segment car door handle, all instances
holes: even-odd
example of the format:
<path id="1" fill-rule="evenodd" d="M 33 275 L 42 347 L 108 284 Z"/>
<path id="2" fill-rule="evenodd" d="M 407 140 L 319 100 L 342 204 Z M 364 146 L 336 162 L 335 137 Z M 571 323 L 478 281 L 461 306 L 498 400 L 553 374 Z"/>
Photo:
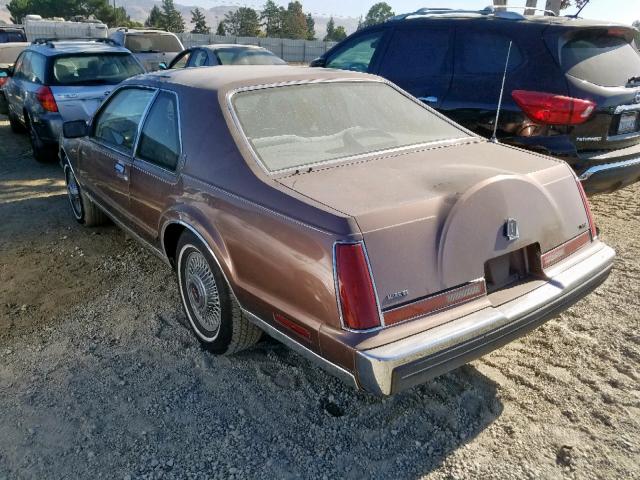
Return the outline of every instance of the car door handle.
<path id="1" fill-rule="evenodd" d="M 426 97 L 418 97 L 418 99 L 424 102 L 429 103 L 437 103 L 438 101 L 438 97 L 432 96 L 428 96 Z"/>
<path id="2" fill-rule="evenodd" d="M 124 163 L 120 162 L 116 162 L 114 165 L 114 169 L 117 175 L 124 178 L 125 180 L 127 179 L 126 170 L 126 166 Z"/>

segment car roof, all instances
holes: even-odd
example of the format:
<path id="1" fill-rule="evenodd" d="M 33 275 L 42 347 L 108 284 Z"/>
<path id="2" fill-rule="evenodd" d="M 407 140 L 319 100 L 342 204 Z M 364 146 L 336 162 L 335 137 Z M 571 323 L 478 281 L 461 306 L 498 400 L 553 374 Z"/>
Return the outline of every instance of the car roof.
<path id="1" fill-rule="evenodd" d="M 213 50 L 228 48 L 244 49 L 267 50 L 263 47 L 255 45 L 239 44 L 226 44 L 220 43 L 222 44 L 198 45 L 191 48 L 203 48 Z"/>
<path id="2" fill-rule="evenodd" d="M 215 92 L 232 90 L 238 88 L 303 81 L 314 82 L 332 80 L 375 80 L 383 82 L 382 78 L 369 74 L 342 70 L 282 65 L 224 65 L 220 66 L 192 68 L 159 71 L 139 76 L 129 80 L 125 80 L 125 84 L 145 85 L 161 87 L 171 85 L 178 87 L 187 87 Z"/>
<path id="3" fill-rule="evenodd" d="M 131 53 L 128 49 L 109 42 L 98 40 L 85 40 L 63 39 L 58 40 L 54 39 L 52 40 L 40 41 L 40 43 L 32 43 L 28 49 L 32 51 L 36 51 L 46 56 L 54 56 L 73 53 Z"/>

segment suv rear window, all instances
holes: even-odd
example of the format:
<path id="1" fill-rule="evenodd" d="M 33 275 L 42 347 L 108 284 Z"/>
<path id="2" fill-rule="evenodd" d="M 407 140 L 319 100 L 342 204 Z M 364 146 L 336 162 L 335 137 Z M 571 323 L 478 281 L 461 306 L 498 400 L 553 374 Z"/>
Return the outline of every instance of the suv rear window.
<path id="1" fill-rule="evenodd" d="M 53 63 L 53 84 L 62 86 L 83 85 L 117 84 L 132 76 L 144 73 L 143 69 L 130 54 L 106 54 L 98 54 L 57 57 Z"/>
<path id="2" fill-rule="evenodd" d="M 598 85 L 609 87 L 618 86 L 625 86 L 632 77 L 640 76 L 640 55 L 634 46 L 625 37 L 612 35 L 605 31 L 585 33 L 573 38 L 562 47 L 562 66 L 567 74 Z"/>
<path id="3" fill-rule="evenodd" d="M 468 137 L 466 133 L 456 126 L 433 113 L 384 82 L 347 82 L 325 82 L 303 85 L 293 85 L 240 92 L 233 96 L 233 104 L 242 129 L 265 168 L 272 172 L 304 167 L 325 162 L 384 150 Z"/>
<path id="4" fill-rule="evenodd" d="M 148 53 L 171 52 L 179 52 L 184 50 L 175 36 L 168 34 L 151 34 L 130 34 L 126 36 L 125 43 L 125 47 L 134 53 Z"/>

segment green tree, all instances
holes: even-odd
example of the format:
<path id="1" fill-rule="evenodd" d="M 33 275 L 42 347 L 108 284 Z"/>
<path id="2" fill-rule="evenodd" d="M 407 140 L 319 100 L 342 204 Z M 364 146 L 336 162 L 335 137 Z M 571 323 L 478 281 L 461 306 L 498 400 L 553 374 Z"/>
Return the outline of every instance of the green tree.
<path id="1" fill-rule="evenodd" d="M 194 27 L 191 33 L 198 34 L 210 34 L 210 29 L 206 23 L 206 19 L 203 12 L 199 8 L 195 8 L 195 9 L 191 11 L 192 18 L 190 22 L 194 24 Z"/>
<path id="2" fill-rule="evenodd" d="M 306 18 L 307 30 L 307 35 L 306 39 L 309 40 L 315 40 L 316 38 L 315 25 L 315 21 L 312 16 L 311 13 L 308 13 Z"/>
<path id="3" fill-rule="evenodd" d="M 338 42 L 339 42 L 343 40 L 347 37 L 347 34 L 344 27 L 342 26 L 337 26 L 335 29 L 333 36 L 333 41 Z"/>
<path id="4" fill-rule="evenodd" d="M 230 11 L 225 15 L 224 24 L 225 31 L 230 35 L 239 36 L 247 36 L 252 37 L 260 35 L 260 21 L 258 13 L 254 9 L 247 7 L 240 7 L 235 12 Z"/>
<path id="5" fill-rule="evenodd" d="M 369 10 L 365 18 L 364 23 L 365 26 L 369 26 L 385 22 L 395 15 L 390 5 L 385 2 L 380 2 L 373 5 Z"/>
<path id="6" fill-rule="evenodd" d="M 220 21 L 217 27 L 216 31 L 216 35 L 225 36 L 226 36 L 226 32 L 224 20 L 222 21 Z"/>
<path id="7" fill-rule="evenodd" d="M 124 8 L 120 7 L 114 9 L 108 0 L 12 0 L 7 4 L 7 8 L 11 16 L 11 20 L 15 23 L 22 23 L 26 15 L 31 14 L 35 14 L 40 15 L 44 18 L 61 17 L 68 19 L 75 17 L 81 17 L 88 18 L 92 16 L 111 27 L 118 26 L 125 26 L 137 23 L 131 21 Z"/>
<path id="8" fill-rule="evenodd" d="M 149 15 L 147 19 L 144 23 L 145 27 L 163 28 L 164 22 L 162 13 L 158 6 L 154 5 L 150 11 Z"/>
<path id="9" fill-rule="evenodd" d="M 181 14 L 175 6 L 173 0 L 162 0 L 162 26 L 165 30 L 176 33 L 180 33 L 184 32 L 185 26 L 184 20 Z"/>
<path id="10" fill-rule="evenodd" d="M 278 38 L 282 37 L 283 22 L 286 10 L 283 7 L 279 6 L 272 0 L 268 0 L 264 5 L 260 17 L 260 21 L 267 37 Z"/>
<path id="11" fill-rule="evenodd" d="M 332 16 L 330 18 L 327 24 L 326 31 L 326 35 L 323 40 L 326 41 L 333 41 L 333 37 L 335 33 L 335 22 Z"/>
<path id="12" fill-rule="evenodd" d="M 289 3 L 285 13 L 283 24 L 282 33 L 282 38 L 299 39 L 306 39 L 308 35 L 308 31 L 307 20 L 302 8 L 302 4 L 298 1 L 294 1 Z"/>

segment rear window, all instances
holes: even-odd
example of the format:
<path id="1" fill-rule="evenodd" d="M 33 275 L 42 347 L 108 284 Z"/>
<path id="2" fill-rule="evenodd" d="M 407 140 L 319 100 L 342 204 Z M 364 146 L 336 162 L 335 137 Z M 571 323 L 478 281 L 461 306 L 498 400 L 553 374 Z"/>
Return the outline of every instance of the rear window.
<path id="1" fill-rule="evenodd" d="M 19 42 L 26 42 L 27 40 L 24 33 L 16 31 L 0 31 L 0 43 Z"/>
<path id="2" fill-rule="evenodd" d="M 270 52 L 262 50 L 247 49 L 239 48 L 223 48 L 215 51 L 220 64 L 225 65 L 283 65 L 287 63 Z"/>
<path id="3" fill-rule="evenodd" d="M 143 69 L 130 54 L 94 54 L 86 55 L 57 57 L 53 64 L 53 83 L 57 85 L 84 85 L 117 84 L 132 76 L 144 73 Z"/>
<path id="4" fill-rule="evenodd" d="M 636 48 L 626 39 L 620 36 L 613 36 L 604 31 L 599 33 L 586 33 L 574 38 L 562 47 L 562 65 L 567 74 L 591 83 L 609 87 L 626 85 L 632 77 L 640 76 L 640 56 Z"/>
<path id="5" fill-rule="evenodd" d="M 332 160 L 395 148 L 468 137 L 466 133 L 385 83 L 373 82 L 326 82 L 314 84 L 295 85 L 246 91 L 235 94 L 233 98 L 234 108 L 244 133 L 267 170 L 273 172 L 310 166 Z"/>
<path id="6" fill-rule="evenodd" d="M 140 34 L 138 35 L 127 35 L 125 41 L 125 47 L 135 53 L 148 53 L 171 52 L 179 52 L 183 49 L 180 43 L 176 37 L 172 35 L 162 34 Z"/>

